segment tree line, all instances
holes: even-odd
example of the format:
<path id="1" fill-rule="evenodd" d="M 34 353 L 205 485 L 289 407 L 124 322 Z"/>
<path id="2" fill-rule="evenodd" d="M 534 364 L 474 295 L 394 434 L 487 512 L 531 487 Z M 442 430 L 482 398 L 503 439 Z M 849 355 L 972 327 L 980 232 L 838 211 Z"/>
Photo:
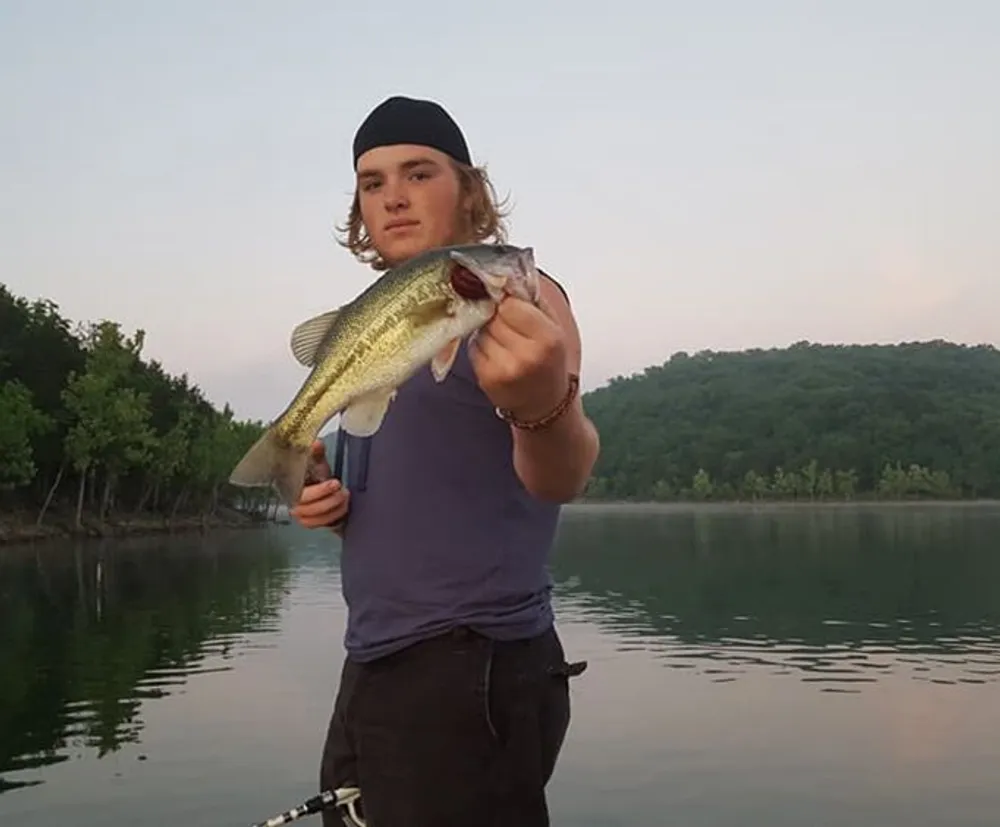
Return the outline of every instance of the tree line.
<path id="1" fill-rule="evenodd" d="M 602 451 L 584 498 L 602 500 L 871 499 L 1000 497 L 1000 350 L 937 341 L 886 346 L 825 346 L 803 342 L 784 349 L 682 353 L 631 377 L 618 377 L 584 396 L 584 405 L 601 433 Z M 114 321 L 72 324 L 52 301 L 22 299 L 0 284 L 0 512 L 27 511 L 40 526 L 56 511 L 80 529 L 89 518 L 101 524 L 115 517 L 213 515 L 232 505 L 249 514 L 264 515 L 276 500 L 267 489 L 239 489 L 226 484 L 231 468 L 262 432 L 265 422 L 238 420 L 227 404 L 219 411 L 186 376 L 171 376 L 158 361 L 143 358 L 144 331 L 128 334 Z"/>
<path id="2" fill-rule="evenodd" d="M 629 377 L 618 377 L 584 396 L 584 406 L 601 433 L 602 451 L 585 497 L 597 500 L 820 500 L 937 498 L 941 499 L 1000 497 L 1000 351 L 990 345 L 970 346 L 935 341 L 889 345 L 828 346 L 803 342 L 790 347 L 729 352 L 678 353 L 663 364 Z"/>
<path id="3" fill-rule="evenodd" d="M 51 300 L 18 298 L 0 283 L 0 512 L 28 512 L 39 526 L 59 511 L 79 530 L 91 519 L 101 525 L 113 517 L 212 516 L 225 506 L 235 506 L 250 514 L 264 514 L 272 501 L 267 490 L 236 489 L 225 482 L 233 466 L 262 431 L 264 423 L 237 419 L 227 404 L 219 411 L 185 375 L 172 376 L 159 362 L 142 357 L 145 335 L 141 329 L 127 335 L 113 320 L 73 325 Z"/>

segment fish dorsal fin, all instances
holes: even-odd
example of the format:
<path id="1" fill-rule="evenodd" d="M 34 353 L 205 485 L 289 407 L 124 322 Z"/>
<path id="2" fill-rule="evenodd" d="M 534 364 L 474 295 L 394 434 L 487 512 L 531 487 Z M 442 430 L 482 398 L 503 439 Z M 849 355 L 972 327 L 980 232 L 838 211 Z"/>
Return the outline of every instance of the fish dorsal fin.
<path id="1" fill-rule="evenodd" d="M 340 312 L 340 308 L 313 317 L 301 323 L 294 328 L 291 337 L 291 349 L 294 356 L 299 363 L 306 367 L 312 367 L 315 363 L 318 350 L 321 343 Z"/>

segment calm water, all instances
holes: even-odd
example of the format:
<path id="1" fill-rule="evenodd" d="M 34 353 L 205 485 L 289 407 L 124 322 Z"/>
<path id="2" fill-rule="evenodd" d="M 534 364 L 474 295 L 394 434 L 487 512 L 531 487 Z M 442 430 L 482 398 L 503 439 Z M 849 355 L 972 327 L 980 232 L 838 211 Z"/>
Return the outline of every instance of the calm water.
<path id="1" fill-rule="evenodd" d="M 580 509 L 565 516 L 553 565 L 561 629 L 571 658 L 589 658 L 591 668 L 574 683 L 574 722 L 550 793 L 556 825 L 630 825 L 957 827 L 1000 824 L 1000 508 L 911 507 L 890 509 Z M 315 793 L 318 758 L 340 663 L 343 621 L 335 550 L 327 536 L 287 527 L 220 536 L 0 551 L 0 823 L 6 827 L 138 825 L 240 826 L 276 813 Z"/>

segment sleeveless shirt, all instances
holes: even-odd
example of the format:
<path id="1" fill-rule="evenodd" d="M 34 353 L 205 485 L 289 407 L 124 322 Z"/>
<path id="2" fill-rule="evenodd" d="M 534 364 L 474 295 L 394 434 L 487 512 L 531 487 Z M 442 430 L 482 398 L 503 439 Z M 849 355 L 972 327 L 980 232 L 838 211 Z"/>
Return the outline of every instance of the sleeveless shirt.
<path id="1" fill-rule="evenodd" d="M 435 382 L 428 366 L 420 370 L 399 388 L 379 430 L 369 438 L 357 438 L 340 431 L 346 462 L 345 485 L 351 493 L 351 507 L 343 533 L 340 576 L 348 614 L 344 645 L 350 659 L 370 661 L 461 625 L 498 640 L 525 638 L 545 632 L 553 623 L 548 557 L 555 535 L 561 506 L 539 500 L 525 489 L 514 469 L 511 427 L 496 416 L 493 406 L 478 385 L 464 340 L 451 371 L 442 383 Z"/>

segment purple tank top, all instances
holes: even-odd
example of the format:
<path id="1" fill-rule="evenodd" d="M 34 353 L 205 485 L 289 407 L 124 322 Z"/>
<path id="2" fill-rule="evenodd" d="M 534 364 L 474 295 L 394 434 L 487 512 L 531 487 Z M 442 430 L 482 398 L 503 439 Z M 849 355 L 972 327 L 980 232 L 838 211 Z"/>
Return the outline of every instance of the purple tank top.
<path id="1" fill-rule="evenodd" d="M 476 382 L 464 342 L 450 374 L 440 385 L 434 381 L 429 368 L 422 369 L 400 388 L 378 432 L 368 439 L 345 436 L 346 484 L 351 493 L 351 511 L 344 532 L 341 566 L 342 587 L 349 614 L 344 644 L 350 658 L 366 662 L 462 624 L 496 639 L 517 639 L 542 633 L 552 624 L 551 585 L 547 564 L 560 512 L 558 505 L 537 500 L 523 486 L 513 469 L 510 427 L 500 420 Z"/>

